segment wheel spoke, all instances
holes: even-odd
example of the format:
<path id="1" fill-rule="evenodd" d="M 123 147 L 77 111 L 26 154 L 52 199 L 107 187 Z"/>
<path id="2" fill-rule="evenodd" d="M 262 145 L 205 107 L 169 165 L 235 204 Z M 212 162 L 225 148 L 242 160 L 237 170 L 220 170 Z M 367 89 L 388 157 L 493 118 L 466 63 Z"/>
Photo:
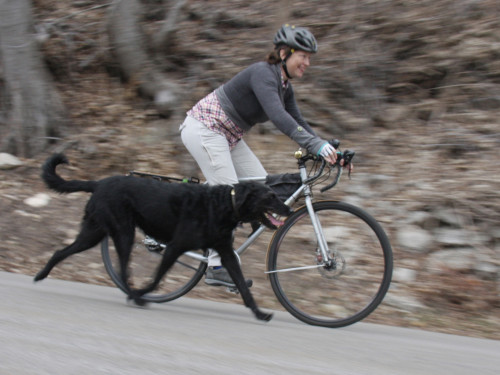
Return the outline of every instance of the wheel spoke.
<path id="1" fill-rule="evenodd" d="M 324 267 L 324 265 L 320 264 L 319 265 L 307 266 L 296 267 L 283 269 L 268 271 L 264 272 L 267 274 L 277 273 L 284 272 L 288 272 L 304 270 L 313 269 Z"/>

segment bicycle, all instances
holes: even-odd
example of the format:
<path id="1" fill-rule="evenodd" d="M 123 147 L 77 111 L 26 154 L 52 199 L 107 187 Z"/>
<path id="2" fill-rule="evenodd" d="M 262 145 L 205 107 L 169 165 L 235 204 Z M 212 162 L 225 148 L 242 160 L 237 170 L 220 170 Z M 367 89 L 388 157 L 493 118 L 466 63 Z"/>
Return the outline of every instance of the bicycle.
<path id="1" fill-rule="evenodd" d="M 343 169 L 340 165 L 340 160 L 344 160 L 344 164 L 350 163 L 355 153 L 351 151 L 338 152 L 338 161 L 333 167 L 319 157 L 299 151 L 295 152 L 299 173 L 294 175 L 298 181 L 284 203 L 291 207 L 301 198 L 305 203 L 295 210 L 275 232 L 269 244 L 267 255 L 267 272 L 273 291 L 281 305 L 296 318 L 308 324 L 332 328 L 344 327 L 364 319 L 378 307 L 388 290 L 392 278 L 393 258 L 390 242 L 381 225 L 369 214 L 360 208 L 344 202 L 332 200 L 314 200 L 312 187 L 329 180 L 333 175 L 333 181 L 319 190 L 324 192 L 332 188 L 339 182 Z M 208 262 L 205 249 L 185 253 L 169 271 L 157 290 L 144 296 L 145 301 L 159 303 L 171 301 L 184 295 L 196 286 L 205 273 Z M 133 253 L 141 252 L 130 263 L 132 287 L 137 287 L 136 283 L 147 283 L 153 273 L 163 251 L 168 251 L 168 244 L 162 244 L 151 238 L 138 235 Z M 111 244 L 106 237 L 101 244 L 101 251 L 106 270 L 113 281 L 122 291 L 126 290 L 119 276 L 119 267 L 112 258 L 110 248 Z M 240 256 L 263 233 L 266 228 L 262 224 L 234 251 Z M 195 183 L 200 181 L 181 179 L 139 172 L 130 172 L 142 177 L 151 177 L 166 181 Z M 265 177 L 241 179 L 246 180 L 266 181 Z M 338 150 L 338 142 L 333 146 Z"/>

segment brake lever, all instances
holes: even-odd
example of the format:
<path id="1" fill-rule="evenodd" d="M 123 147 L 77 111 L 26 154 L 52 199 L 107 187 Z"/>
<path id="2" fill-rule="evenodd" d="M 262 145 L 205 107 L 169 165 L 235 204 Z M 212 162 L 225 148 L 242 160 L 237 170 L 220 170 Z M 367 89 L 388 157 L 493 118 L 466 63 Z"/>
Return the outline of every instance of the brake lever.
<path id="1" fill-rule="evenodd" d="M 346 150 L 345 150 L 342 155 L 341 161 L 342 160 L 344 160 L 343 166 L 341 167 L 346 167 L 351 163 L 353 158 L 354 158 L 355 153 L 354 151 Z M 348 168 L 348 177 L 350 180 L 351 174 L 351 168 Z"/>
<path id="2" fill-rule="evenodd" d="M 320 189 L 321 194 L 322 193 L 330 189 L 335 186 L 338 182 L 340 178 L 340 176 L 342 172 L 342 168 L 346 167 L 351 163 L 355 153 L 354 151 L 346 150 L 343 152 L 337 151 L 337 159 L 336 164 L 332 165 L 338 168 L 337 176 L 335 177 L 333 182 L 326 186 Z M 340 165 L 340 163 L 343 159 L 344 161 L 343 165 Z M 350 170 L 349 168 L 348 173 L 349 179 L 350 177 Z"/>

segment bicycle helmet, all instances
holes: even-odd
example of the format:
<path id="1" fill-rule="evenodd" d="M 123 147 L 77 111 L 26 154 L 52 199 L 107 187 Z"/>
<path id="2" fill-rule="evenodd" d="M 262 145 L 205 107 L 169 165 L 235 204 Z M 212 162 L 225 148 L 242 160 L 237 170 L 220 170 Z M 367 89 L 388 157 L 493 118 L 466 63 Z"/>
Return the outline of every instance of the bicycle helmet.
<path id="1" fill-rule="evenodd" d="M 285 24 L 278 31 L 274 38 L 273 42 L 276 47 L 277 48 L 284 45 L 288 46 L 294 49 L 312 53 L 316 53 L 318 51 L 318 47 L 317 42 L 313 34 L 308 30 L 304 28 L 291 25 Z"/>

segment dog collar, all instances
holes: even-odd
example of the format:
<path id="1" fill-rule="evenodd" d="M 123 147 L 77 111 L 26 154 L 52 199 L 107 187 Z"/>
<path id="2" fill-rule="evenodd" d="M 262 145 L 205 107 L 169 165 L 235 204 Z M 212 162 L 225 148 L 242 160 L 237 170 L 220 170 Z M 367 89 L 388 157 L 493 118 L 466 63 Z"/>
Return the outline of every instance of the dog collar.
<path id="1" fill-rule="evenodd" d="M 230 193 L 231 197 L 232 206 L 235 213 L 236 218 L 240 217 L 239 216 L 238 210 L 236 206 L 236 193 L 234 188 L 232 188 Z"/>

